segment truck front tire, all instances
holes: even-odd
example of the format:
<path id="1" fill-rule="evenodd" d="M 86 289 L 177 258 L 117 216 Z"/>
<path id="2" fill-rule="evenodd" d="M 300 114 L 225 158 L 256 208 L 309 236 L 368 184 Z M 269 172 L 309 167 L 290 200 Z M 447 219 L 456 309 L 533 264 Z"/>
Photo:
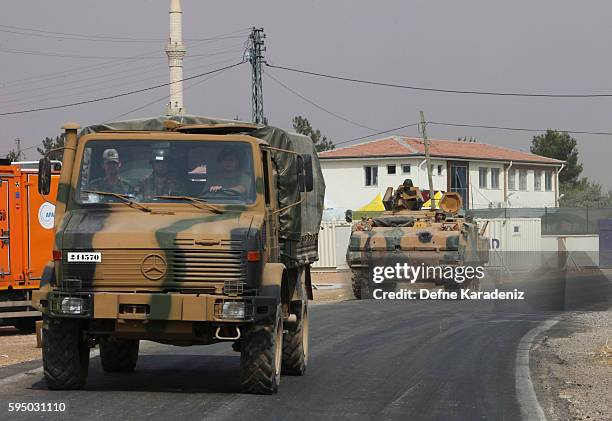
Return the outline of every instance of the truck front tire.
<path id="1" fill-rule="evenodd" d="M 273 322 L 259 323 L 245 329 L 241 347 L 241 385 L 243 393 L 262 394 L 273 394 L 277 392 L 280 381 L 282 359 L 283 331 L 282 310 L 279 303 Z"/>
<path id="2" fill-rule="evenodd" d="M 139 340 L 121 339 L 110 337 L 100 339 L 100 355 L 102 367 L 105 372 L 113 373 L 124 372 L 133 372 L 137 363 L 139 352 Z"/>
<path id="3" fill-rule="evenodd" d="M 301 309 L 296 325 L 293 329 L 289 329 L 283 334 L 282 365 L 282 374 L 297 376 L 303 376 L 306 370 L 309 356 L 309 332 L 308 309 L 308 301 L 304 300 L 300 305 Z"/>
<path id="4" fill-rule="evenodd" d="M 50 318 L 45 317 L 45 327 L 43 331 L 43 362 L 45 382 L 50 390 L 71 390 L 82 389 L 85 385 L 88 373 L 89 361 L 89 345 L 83 334 L 81 321 L 74 319 Z"/>

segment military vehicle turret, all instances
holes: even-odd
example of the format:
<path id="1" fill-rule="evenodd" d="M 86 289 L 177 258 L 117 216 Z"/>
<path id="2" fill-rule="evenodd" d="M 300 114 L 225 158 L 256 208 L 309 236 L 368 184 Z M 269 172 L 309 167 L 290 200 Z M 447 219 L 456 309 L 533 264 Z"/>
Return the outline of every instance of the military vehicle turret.
<path id="1" fill-rule="evenodd" d="M 478 289 L 478 278 L 461 272 L 475 272 L 474 268 L 482 265 L 487 261 L 488 251 L 488 242 L 482 235 L 483 230 L 479 230 L 478 226 L 472 219 L 461 216 L 462 198 L 457 192 L 446 192 L 439 200 L 432 194 L 429 199 L 430 206 L 424 207 L 425 201 L 419 188 L 414 186 L 410 179 L 406 179 L 397 189 L 388 188 L 383 198 L 385 210 L 382 215 L 363 219 L 353 225 L 347 253 L 347 262 L 352 271 L 352 284 L 354 295 L 358 299 L 371 297 L 375 288 L 394 292 L 398 281 L 409 282 L 432 282 L 450 291 L 463 288 Z M 395 268 L 399 265 L 416 268 L 421 267 L 419 275 L 414 276 L 414 272 L 407 272 L 407 277 L 387 276 L 382 272 L 389 267 Z M 386 279 L 379 284 L 381 275 Z M 389 274 L 395 272 L 387 269 Z M 347 220 L 352 219 L 348 214 Z"/>

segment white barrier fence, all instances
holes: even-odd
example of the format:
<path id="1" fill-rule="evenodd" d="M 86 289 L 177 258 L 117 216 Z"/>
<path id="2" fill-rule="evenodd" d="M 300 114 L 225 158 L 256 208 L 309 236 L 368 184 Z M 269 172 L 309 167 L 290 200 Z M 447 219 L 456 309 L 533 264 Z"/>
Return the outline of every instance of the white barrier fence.
<path id="1" fill-rule="evenodd" d="M 590 251 L 583 261 L 575 262 L 582 266 L 597 265 L 598 236 L 566 236 L 559 240 L 556 236 L 541 236 L 541 218 L 495 218 L 493 219 L 477 219 L 480 228 L 488 221 L 485 237 L 489 238 L 490 256 L 489 261 L 491 266 L 505 267 L 511 270 L 535 268 L 543 264 L 551 264 L 542 260 L 542 256 L 547 257 L 550 253 L 560 251 L 569 251 L 575 254 L 582 250 Z M 349 268 L 346 262 L 346 252 L 350 238 L 351 224 L 344 221 L 323 221 L 321 225 L 318 248 L 319 260 L 312 267 L 316 270 L 344 270 Z"/>
<path id="2" fill-rule="evenodd" d="M 346 260 L 346 252 L 350 238 L 351 224 L 344 221 L 325 221 L 321 223 L 319 235 L 319 243 L 318 247 L 319 259 L 313 266 L 314 269 L 323 270 L 338 270 L 349 269 Z"/>

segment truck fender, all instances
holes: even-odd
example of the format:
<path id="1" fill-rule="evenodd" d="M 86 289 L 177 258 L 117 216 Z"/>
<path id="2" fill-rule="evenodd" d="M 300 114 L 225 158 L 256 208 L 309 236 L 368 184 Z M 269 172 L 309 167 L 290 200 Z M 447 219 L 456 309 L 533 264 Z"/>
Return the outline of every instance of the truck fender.
<path id="1" fill-rule="evenodd" d="M 283 286 L 287 281 L 287 273 L 285 265 L 281 263 L 266 263 L 263 269 L 261 284 L 259 295 L 277 297 L 279 300 L 281 296 L 281 290 Z"/>

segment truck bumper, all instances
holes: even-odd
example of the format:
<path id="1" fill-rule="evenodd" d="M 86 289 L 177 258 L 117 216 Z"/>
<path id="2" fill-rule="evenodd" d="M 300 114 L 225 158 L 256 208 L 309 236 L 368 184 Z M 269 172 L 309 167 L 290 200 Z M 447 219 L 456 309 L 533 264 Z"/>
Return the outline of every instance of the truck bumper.
<path id="1" fill-rule="evenodd" d="M 251 297 L 235 297 L 201 294 L 157 293 L 86 292 L 48 291 L 35 291 L 32 298 L 33 306 L 45 314 L 54 317 L 71 317 L 91 319 L 171 321 L 206 322 L 254 322 L 271 317 L 276 311 L 278 300 L 274 297 L 257 296 Z"/>

